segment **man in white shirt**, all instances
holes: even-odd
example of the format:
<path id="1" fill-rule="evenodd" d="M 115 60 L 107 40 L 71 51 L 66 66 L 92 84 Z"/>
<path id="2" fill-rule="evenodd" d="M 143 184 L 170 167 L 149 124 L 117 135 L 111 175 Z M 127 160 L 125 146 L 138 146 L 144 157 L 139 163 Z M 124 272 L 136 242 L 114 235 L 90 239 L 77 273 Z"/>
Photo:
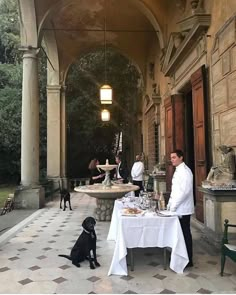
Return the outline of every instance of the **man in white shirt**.
<path id="1" fill-rule="evenodd" d="M 184 237 L 189 258 L 189 262 L 186 267 L 190 267 L 193 266 L 192 257 L 192 237 L 190 227 L 190 220 L 191 216 L 194 212 L 193 184 L 193 175 L 189 167 L 184 163 L 183 156 L 183 152 L 180 150 L 176 150 L 171 153 L 171 161 L 173 166 L 176 167 L 172 180 L 172 185 L 170 197 L 167 207 L 168 210 L 177 212 L 181 217 L 179 218 Z"/>
<path id="2" fill-rule="evenodd" d="M 136 155 L 136 161 L 133 165 L 132 169 L 131 170 L 131 174 L 133 182 L 133 184 L 139 186 L 140 189 L 135 191 L 135 196 L 138 197 L 141 189 L 142 191 L 143 189 L 143 181 L 144 165 L 142 161 L 141 162 L 141 157 L 140 155 Z"/>

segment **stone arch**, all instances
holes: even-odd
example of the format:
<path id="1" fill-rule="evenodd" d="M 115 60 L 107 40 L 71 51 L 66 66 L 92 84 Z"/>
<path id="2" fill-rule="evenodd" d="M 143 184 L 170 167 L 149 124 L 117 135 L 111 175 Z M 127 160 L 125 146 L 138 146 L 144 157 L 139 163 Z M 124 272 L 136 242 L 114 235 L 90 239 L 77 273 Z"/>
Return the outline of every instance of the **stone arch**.
<path id="1" fill-rule="evenodd" d="M 141 0 L 135 1 L 137 0 L 131 0 L 132 3 L 141 11 L 142 11 L 147 18 L 150 22 L 154 28 L 157 32 L 157 37 L 159 41 L 161 50 L 162 49 L 164 49 L 164 40 L 162 31 L 160 26 L 156 18 L 150 9 L 148 9 L 147 5 Z"/>
<path id="2" fill-rule="evenodd" d="M 19 10 L 20 26 L 21 42 L 21 46 L 24 47 L 28 47 L 30 46 L 34 48 L 38 48 L 38 37 L 36 19 L 36 12 L 34 0 L 19 0 Z"/>
<path id="3" fill-rule="evenodd" d="M 131 62 L 135 67 L 137 71 L 140 75 L 142 82 L 141 80 L 142 86 L 144 83 L 144 72 L 143 74 L 139 66 L 136 61 L 135 61 L 128 55 L 124 52 L 120 50 L 121 49 L 113 45 L 109 45 L 108 48 L 112 49 L 117 52 L 124 56 L 125 57 L 129 60 L 131 61 Z M 78 57 L 77 60 L 89 53 L 96 51 L 96 49 L 94 46 L 93 48 L 89 48 L 82 52 L 81 53 Z M 70 68 L 75 61 L 73 61 L 69 64 L 68 64 L 66 69 L 64 72 L 63 79 L 62 83 L 65 84 L 66 79 Z M 96 48 L 103 48 L 100 46 Z"/>
<path id="4" fill-rule="evenodd" d="M 54 31 L 46 31 L 44 34 L 43 39 L 45 43 L 45 48 L 47 55 L 47 84 L 50 85 L 59 85 L 61 81 L 59 66 L 59 61 L 57 44 Z"/>
<path id="5" fill-rule="evenodd" d="M 136 8 L 146 16 L 148 20 L 149 20 L 153 27 L 156 32 L 157 38 L 160 44 L 160 48 L 163 49 L 164 47 L 164 40 L 163 35 L 160 24 L 158 22 L 155 16 L 152 12 L 143 1 L 144 0 L 131 0 L 131 1 Z M 46 12 L 39 25 L 39 31 L 38 29 L 39 35 L 39 39 L 42 38 L 43 32 L 42 28 L 44 27 L 45 23 L 47 23 L 50 18 L 50 17 L 54 12 L 59 10 L 61 8 L 68 6 L 74 2 L 74 0 L 60 0 Z"/>

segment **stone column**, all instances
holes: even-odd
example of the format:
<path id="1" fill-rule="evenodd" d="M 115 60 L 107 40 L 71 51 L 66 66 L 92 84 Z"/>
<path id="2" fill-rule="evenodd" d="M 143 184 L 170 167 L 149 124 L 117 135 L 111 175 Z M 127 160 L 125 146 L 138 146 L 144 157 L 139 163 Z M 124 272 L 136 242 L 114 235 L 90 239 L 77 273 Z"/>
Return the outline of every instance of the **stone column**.
<path id="1" fill-rule="evenodd" d="M 51 179 L 54 183 L 54 187 L 58 187 L 61 175 L 61 85 L 48 85 L 47 88 L 47 175 L 48 179 Z"/>
<path id="2" fill-rule="evenodd" d="M 61 91 L 61 163 L 60 161 L 61 166 L 60 171 L 61 169 L 61 174 L 62 186 L 67 188 L 68 187 L 67 172 L 67 124 L 66 105 L 66 98 L 65 94 L 66 92 L 66 86 L 62 86 Z"/>
<path id="3" fill-rule="evenodd" d="M 21 186 L 15 191 L 15 208 L 39 208 L 43 206 L 44 202 L 44 194 L 42 189 L 39 185 L 39 98 L 38 75 L 37 49 L 29 49 L 24 52 L 23 57 L 23 71 L 22 94 L 22 109 L 21 154 Z"/>

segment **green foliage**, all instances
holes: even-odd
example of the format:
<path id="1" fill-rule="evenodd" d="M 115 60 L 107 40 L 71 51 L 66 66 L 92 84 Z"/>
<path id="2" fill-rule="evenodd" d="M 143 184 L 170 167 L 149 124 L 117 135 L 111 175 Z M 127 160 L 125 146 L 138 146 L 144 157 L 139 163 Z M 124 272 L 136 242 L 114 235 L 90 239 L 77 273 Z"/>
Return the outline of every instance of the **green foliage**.
<path id="1" fill-rule="evenodd" d="M 20 150 L 21 143 L 20 140 L 21 116 L 21 69 L 20 65 L 0 64 L 0 131 L 0 155 L 1 153 L 0 162 L 0 174 L 2 179 L 7 178 L 11 178 L 19 174 L 20 166 L 19 168 Z"/>
<path id="2" fill-rule="evenodd" d="M 22 54 L 19 50 L 20 41 L 17 5 L 17 1 L 13 0 L 0 1 L 0 29 L 1 33 L 0 38 L 0 183 L 5 181 L 14 180 L 18 182 L 20 177 L 21 141 L 21 113 L 22 91 Z M 45 171 L 46 163 L 46 64 L 45 57 L 43 54 L 39 59 L 39 82 L 41 91 L 40 92 L 40 168 Z"/>
<path id="3" fill-rule="evenodd" d="M 20 34 L 19 29 L 20 27 L 19 22 L 17 1 L 13 0 L 2 0 L 0 3 L 0 30 L 1 34 L 0 39 L 0 62 L 5 63 L 10 63 L 19 62 L 21 59 L 21 54 L 19 50 L 20 42 Z"/>

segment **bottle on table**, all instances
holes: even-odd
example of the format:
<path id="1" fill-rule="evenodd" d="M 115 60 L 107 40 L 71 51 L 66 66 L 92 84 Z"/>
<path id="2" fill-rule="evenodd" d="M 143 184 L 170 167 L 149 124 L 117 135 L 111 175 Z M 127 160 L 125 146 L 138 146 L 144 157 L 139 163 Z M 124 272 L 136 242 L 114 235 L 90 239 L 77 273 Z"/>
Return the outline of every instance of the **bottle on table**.
<path id="1" fill-rule="evenodd" d="M 160 203 L 159 202 L 160 205 L 159 206 L 160 210 L 165 210 L 165 199 L 163 193 L 164 192 L 160 192 L 160 199 L 159 197 Z"/>

